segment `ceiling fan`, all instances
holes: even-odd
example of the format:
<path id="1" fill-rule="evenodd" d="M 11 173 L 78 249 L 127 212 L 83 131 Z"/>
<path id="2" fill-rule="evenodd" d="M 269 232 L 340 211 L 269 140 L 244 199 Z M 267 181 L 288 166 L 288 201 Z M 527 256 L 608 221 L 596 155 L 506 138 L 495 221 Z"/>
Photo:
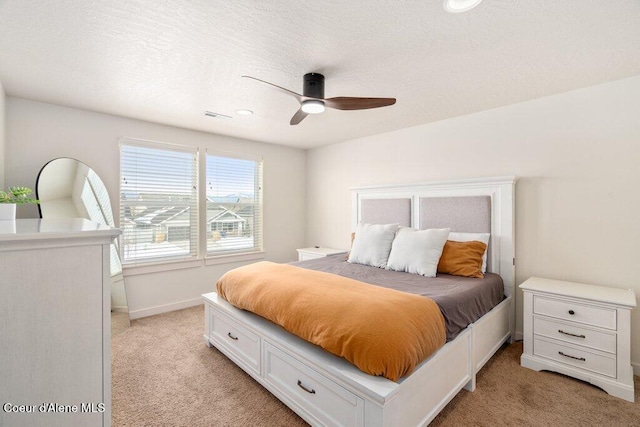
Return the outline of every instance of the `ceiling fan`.
<path id="1" fill-rule="evenodd" d="M 324 75 L 317 73 L 306 73 L 303 79 L 303 93 L 302 95 L 269 82 L 250 76 L 241 76 L 267 84 L 280 91 L 296 98 L 300 103 L 300 108 L 290 120 L 290 125 L 297 125 L 309 114 L 316 114 L 324 112 L 325 107 L 341 110 L 358 110 L 375 108 L 393 105 L 396 101 L 396 98 L 374 98 L 352 97 L 342 97 L 324 98 Z"/>

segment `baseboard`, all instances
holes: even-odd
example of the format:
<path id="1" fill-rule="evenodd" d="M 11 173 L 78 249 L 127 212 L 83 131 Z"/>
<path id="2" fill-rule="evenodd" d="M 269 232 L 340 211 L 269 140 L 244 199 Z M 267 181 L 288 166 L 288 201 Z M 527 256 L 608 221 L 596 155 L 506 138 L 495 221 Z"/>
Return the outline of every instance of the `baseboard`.
<path id="1" fill-rule="evenodd" d="M 515 340 L 518 341 L 522 341 L 523 339 L 523 332 L 519 331 L 516 331 L 515 334 Z"/>
<path id="2" fill-rule="evenodd" d="M 172 311 L 178 310 L 195 306 L 203 304 L 203 301 L 201 297 L 164 305 L 158 306 L 137 310 L 130 311 L 129 314 L 131 320 L 155 315 Z"/>
<path id="3" fill-rule="evenodd" d="M 126 306 L 112 306 L 111 308 L 111 312 L 116 312 L 127 313 L 128 311 L 128 307 Z"/>

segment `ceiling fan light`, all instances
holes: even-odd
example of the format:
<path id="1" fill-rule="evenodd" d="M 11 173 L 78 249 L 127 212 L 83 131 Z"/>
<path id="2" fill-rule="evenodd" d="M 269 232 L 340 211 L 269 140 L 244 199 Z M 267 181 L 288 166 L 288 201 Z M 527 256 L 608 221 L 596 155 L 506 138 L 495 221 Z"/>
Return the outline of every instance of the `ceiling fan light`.
<path id="1" fill-rule="evenodd" d="M 460 13 L 465 12 L 472 9 L 478 5 L 482 0 L 444 0 L 443 6 L 446 11 L 450 13 Z"/>
<path id="2" fill-rule="evenodd" d="M 321 113 L 325 111 L 325 106 L 323 102 L 319 100 L 311 99 L 313 100 L 307 100 L 303 101 L 301 106 L 301 110 L 309 114 L 316 114 Z"/>

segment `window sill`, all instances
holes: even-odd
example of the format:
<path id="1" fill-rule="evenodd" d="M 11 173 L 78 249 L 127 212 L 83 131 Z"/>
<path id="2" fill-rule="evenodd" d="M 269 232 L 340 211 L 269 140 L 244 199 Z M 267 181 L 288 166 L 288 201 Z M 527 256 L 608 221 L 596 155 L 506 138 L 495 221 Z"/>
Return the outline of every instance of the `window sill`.
<path id="1" fill-rule="evenodd" d="M 190 259 L 188 260 L 183 260 L 150 264 L 135 266 L 128 266 L 130 267 L 123 266 L 123 273 L 125 277 L 139 275 L 156 273 L 175 270 L 202 267 L 202 259 Z"/>
<path id="2" fill-rule="evenodd" d="M 222 255 L 201 259 L 195 259 L 166 262 L 135 266 L 123 267 L 123 276 L 126 277 L 138 275 L 150 274 L 176 270 L 194 268 L 205 266 L 209 266 L 242 262 L 265 259 L 265 254 L 264 250 L 259 252 L 230 254 Z"/>
<path id="3" fill-rule="evenodd" d="M 204 260 L 206 266 L 223 264 L 230 263 L 250 261 L 264 259 L 265 257 L 265 251 L 258 251 L 260 252 L 242 253 L 230 254 L 214 256 L 209 257 Z"/>

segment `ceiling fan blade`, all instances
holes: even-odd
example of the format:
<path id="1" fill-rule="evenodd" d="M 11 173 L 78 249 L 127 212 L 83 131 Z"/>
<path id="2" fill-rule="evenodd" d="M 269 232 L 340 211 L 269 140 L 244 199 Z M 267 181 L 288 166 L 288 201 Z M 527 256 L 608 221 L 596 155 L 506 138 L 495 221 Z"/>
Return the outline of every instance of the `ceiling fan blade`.
<path id="1" fill-rule="evenodd" d="M 299 94 L 282 87 L 266 81 L 250 76 L 242 76 L 243 78 L 247 78 L 255 80 L 266 84 L 288 95 L 294 96 L 298 101 L 301 101 L 302 95 Z"/>
<path id="2" fill-rule="evenodd" d="M 396 103 L 396 98 L 371 98 L 349 97 L 335 97 L 326 99 L 324 101 L 326 107 L 342 110 L 356 110 L 378 108 L 392 105 Z"/>
<path id="3" fill-rule="evenodd" d="M 308 114 L 300 109 L 299 109 L 290 120 L 290 125 L 296 125 L 300 123 Z"/>

